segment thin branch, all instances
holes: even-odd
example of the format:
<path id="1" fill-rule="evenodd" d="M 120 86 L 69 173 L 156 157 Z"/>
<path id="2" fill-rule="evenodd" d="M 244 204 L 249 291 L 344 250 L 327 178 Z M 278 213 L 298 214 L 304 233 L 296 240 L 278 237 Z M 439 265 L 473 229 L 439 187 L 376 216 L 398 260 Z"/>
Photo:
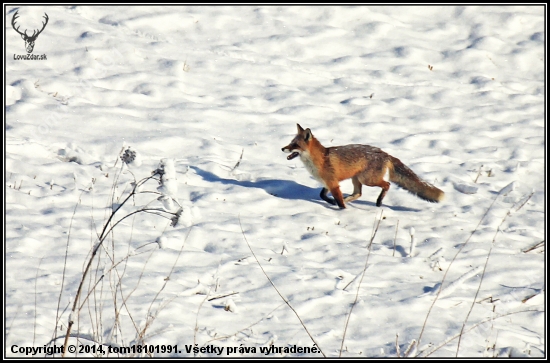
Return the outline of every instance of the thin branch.
<path id="1" fill-rule="evenodd" d="M 266 318 L 262 316 L 262 318 L 246 327 L 242 329 L 241 329 L 233 334 L 229 335 L 227 335 L 215 338 L 210 340 L 205 343 L 206 344 L 213 341 L 222 340 L 230 338 L 237 335 L 245 330 L 249 329 L 253 326 L 258 324 Z M 271 315 L 274 312 L 281 307 L 285 305 L 284 303 L 275 308 L 270 312 L 265 316 L 267 316 Z"/>
<path id="2" fill-rule="evenodd" d="M 149 260 L 152 256 L 155 250 L 151 250 L 151 252 L 147 258 L 143 266 L 138 279 L 137 283 L 129 293 L 125 296 L 122 290 L 122 287 L 119 289 L 122 300 L 121 306 L 125 308 L 129 318 L 132 323 L 136 333 L 138 336 L 140 333 L 138 325 L 135 321 L 127 304 L 127 302 L 135 291 L 136 291 L 140 283 L 144 273 Z M 119 317 L 121 313 L 120 310 L 115 313 L 115 323 L 114 327 L 118 327 L 118 328 L 122 335 L 121 327 L 119 321 Z M 120 278 L 119 279 L 119 283 L 121 283 Z"/>
<path id="3" fill-rule="evenodd" d="M 234 295 L 239 294 L 239 292 L 234 292 L 226 294 L 213 297 L 208 299 L 207 301 L 211 301 Z"/>
<path id="4" fill-rule="evenodd" d="M 474 181 L 474 183 L 477 183 L 477 181 L 482 171 L 483 165 L 480 165 L 480 167 L 477 175 Z"/>
<path id="5" fill-rule="evenodd" d="M 164 280 L 164 284 L 163 285 L 159 290 L 150 304 L 148 309 L 147 314 L 148 319 L 145 327 L 140 333 L 140 338 L 143 339 L 143 336 L 148 328 L 152 322 L 152 320 L 149 320 L 150 313 L 153 305 L 156 301 L 161 292 L 163 291 L 167 284 L 173 272 L 182 253 L 187 239 L 191 231 L 193 226 L 191 226 L 188 231 L 185 237 L 179 252 L 175 261 L 168 275 Z"/>
<path id="6" fill-rule="evenodd" d="M 98 244 L 94 248 L 91 256 L 87 264 L 78 288 L 73 305 L 64 343 L 64 348 L 63 358 L 68 350 L 67 347 L 71 329 L 74 323 L 72 314 L 76 313 L 76 310 L 83 286 L 95 256 L 103 243 L 105 234 L 109 232 L 124 219 L 142 210 L 139 210 L 131 213 L 122 218 L 118 221 L 109 229 L 107 229 L 115 215 L 122 207 L 135 193 L 138 188 L 154 176 L 152 176 L 145 178 L 135 184 L 133 189 L 124 200 L 111 214 L 106 222 L 100 235 Z"/>
<path id="7" fill-rule="evenodd" d="M 34 318 L 33 337 L 33 346 L 35 346 L 36 331 L 36 327 L 37 307 L 37 289 L 38 275 L 41 263 L 42 263 L 43 257 L 39 260 L 39 263 L 36 271 L 35 282 L 35 292 L 34 311 Z"/>
<path id="8" fill-rule="evenodd" d="M 485 319 L 473 325 L 462 333 L 459 333 L 447 339 L 443 342 L 438 345 L 428 352 L 422 357 L 427 357 L 435 352 L 455 339 L 459 338 L 460 334 L 466 334 L 480 325 L 490 321 L 505 317 L 510 315 L 522 313 L 533 312 L 544 313 L 544 311 L 538 310 L 525 310 L 521 311 L 511 312 L 495 317 L 494 316 Z M 417 355 L 420 356 L 420 354 Z"/>
<path id="9" fill-rule="evenodd" d="M 543 240 L 530 247 L 527 249 L 522 251 L 523 253 L 527 253 L 538 248 L 543 247 L 541 246 L 545 245 L 545 240 Z"/>
<path id="10" fill-rule="evenodd" d="M 79 198 L 79 199 L 74 208 L 73 213 L 70 220 L 69 230 L 67 236 L 66 248 L 65 253 L 63 265 L 62 277 L 60 290 L 58 298 L 56 313 L 56 319 L 54 331 L 52 335 L 52 339 L 57 335 L 57 331 L 59 323 L 61 316 L 59 313 L 63 291 L 66 274 L 67 263 L 68 255 L 70 240 L 72 225 L 76 212 L 82 196 L 82 191 Z"/>
<path id="11" fill-rule="evenodd" d="M 375 228 L 373 225 L 373 231 L 370 241 L 368 245 L 368 250 L 367 257 L 365 263 L 359 283 L 358 282 L 355 298 L 353 302 L 346 320 L 340 350 L 339 357 L 341 357 L 348 327 L 352 312 L 358 300 L 360 287 L 362 283 L 368 265 L 368 261 L 370 256 L 372 243 L 376 235 L 380 225 L 382 219 L 383 211 L 382 209 L 378 222 Z M 376 217 L 375 222 L 376 224 Z"/>
<path id="12" fill-rule="evenodd" d="M 396 349 L 396 356 L 399 357 L 400 357 L 400 350 L 398 342 L 398 338 L 399 336 L 397 332 L 396 334 L 396 339 L 395 343 Z"/>
<path id="13" fill-rule="evenodd" d="M 202 308 L 202 307 L 206 301 L 212 290 L 212 284 L 210 284 L 208 291 L 205 296 L 202 300 L 198 307 L 195 320 L 195 324 L 193 338 L 193 344 L 196 345 L 197 343 L 197 337 L 199 322 L 198 324 L 200 312 Z M 220 266 L 221 266 L 222 259 L 220 259 L 216 270 L 212 277 L 215 281 L 214 283 L 215 287 L 215 291 L 217 291 L 218 278 L 217 278 Z M 196 354 L 194 351 L 194 355 L 196 358 Z M 200 285 L 200 281 L 199 279 L 199 283 Z"/>
<path id="14" fill-rule="evenodd" d="M 434 306 L 438 299 L 443 287 L 443 283 L 445 282 L 447 275 L 452 265 L 458 256 L 462 251 L 468 243 L 479 227 L 489 212 L 492 208 L 497 199 L 500 193 L 495 196 L 495 197 L 490 205 L 480 220 L 475 228 L 462 246 L 461 246 L 452 259 L 445 272 L 441 281 L 440 286 L 436 295 L 430 306 L 422 327 L 420 334 L 417 340 L 417 346 L 420 347 L 422 337 L 427 324 L 428 319 Z"/>
<path id="15" fill-rule="evenodd" d="M 235 165 L 231 170 L 230 173 L 234 172 L 240 164 L 240 163 L 242 160 L 242 159 L 244 152 L 244 148 L 243 148 L 239 159 L 238 161 Z"/>
<path id="16" fill-rule="evenodd" d="M 508 212 L 501 222 L 501 223 L 497 229 L 494 236 L 486 258 L 486 259 L 478 287 L 475 294 L 473 301 L 463 323 L 460 331 L 459 336 L 455 357 L 458 357 L 459 350 L 462 337 L 465 327 L 470 315 L 471 311 L 472 311 L 478 296 L 483 280 L 486 270 L 491 253 L 494 245 L 494 243 L 500 227 L 506 218 L 510 213 Z"/>
<path id="17" fill-rule="evenodd" d="M 393 248 L 393 252 L 392 257 L 396 256 L 395 255 L 396 247 L 396 240 L 398 231 L 399 221 L 398 219 L 397 221 L 396 228 L 395 232 Z"/>
<path id="18" fill-rule="evenodd" d="M 319 345 L 309 331 L 300 317 L 296 311 L 289 302 L 281 293 L 277 288 L 273 282 L 269 277 L 263 268 L 251 247 L 246 237 L 241 223 L 240 214 L 238 218 L 240 227 L 243 237 L 249 248 L 252 254 L 256 260 L 259 266 L 263 273 L 281 298 L 289 307 L 294 313 L 309 336 L 324 357 L 326 358 L 326 356 Z"/>
<path id="19" fill-rule="evenodd" d="M 501 226 L 503 225 L 507 217 L 511 215 L 512 207 L 506 214 L 497 228 L 495 234 L 491 243 L 491 246 L 488 252 L 478 287 L 476 291 L 475 295 L 470 308 L 462 325 L 458 341 L 455 357 L 458 357 L 459 350 L 463 332 L 466 324 L 475 304 L 478 295 L 480 290 L 486 270 L 491 253 L 495 243 L 495 241 Z M 527 202 L 533 194 L 532 194 L 517 208 L 516 208 L 515 212 L 519 211 Z"/>

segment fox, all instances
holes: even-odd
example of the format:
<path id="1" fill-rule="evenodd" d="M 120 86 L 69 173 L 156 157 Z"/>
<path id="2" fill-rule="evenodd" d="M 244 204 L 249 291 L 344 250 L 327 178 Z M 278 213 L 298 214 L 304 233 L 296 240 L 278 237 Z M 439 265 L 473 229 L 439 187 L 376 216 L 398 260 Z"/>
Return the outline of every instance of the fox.
<path id="1" fill-rule="evenodd" d="M 309 128 L 304 129 L 297 123 L 297 134 L 289 144 L 283 147 L 282 151 L 289 154 L 286 160 L 291 160 L 299 156 L 304 165 L 314 179 L 322 183 L 323 187 L 320 193 L 320 197 L 331 205 L 336 205 L 341 209 L 346 208 L 345 202 L 351 202 L 362 196 L 362 185 L 382 188 L 381 192 L 376 201 L 376 206 L 380 207 L 390 187 L 390 183 L 384 179 L 389 174 L 389 181 L 394 183 L 420 198 L 426 201 L 434 203 L 441 202 L 444 197 L 444 192 L 431 184 L 419 178 L 413 171 L 397 158 L 392 156 L 378 148 L 369 145 L 357 144 L 329 147 L 324 147 L 313 135 Z M 353 185 L 353 193 L 344 198 L 339 186 L 339 182 L 351 178 Z M 333 197 L 332 199 L 326 194 L 330 191 Z"/>

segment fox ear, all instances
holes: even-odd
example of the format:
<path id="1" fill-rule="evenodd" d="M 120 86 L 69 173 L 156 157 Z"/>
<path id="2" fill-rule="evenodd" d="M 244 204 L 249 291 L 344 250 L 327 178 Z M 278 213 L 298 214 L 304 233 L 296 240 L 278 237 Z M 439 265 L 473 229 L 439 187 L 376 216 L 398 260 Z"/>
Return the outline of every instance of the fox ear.
<path id="1" fill-rule="evenodd" d="M 308 127 L 304 132 L 304 139 L 307 143 L 308 142 L 313 138 L 313 136 L 310 129 Z"/>
<path id="2" fill-rule="evenodd" d="M 298 123 L 297 125 L 297 129 L 298 133 L 303 133 L 304 131 L 304 130 Z"/>

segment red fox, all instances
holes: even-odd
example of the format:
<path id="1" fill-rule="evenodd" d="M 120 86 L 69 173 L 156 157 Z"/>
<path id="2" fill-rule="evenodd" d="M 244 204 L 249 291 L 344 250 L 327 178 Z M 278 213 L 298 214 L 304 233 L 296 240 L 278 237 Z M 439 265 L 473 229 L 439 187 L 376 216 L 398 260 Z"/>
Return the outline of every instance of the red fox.
<path id="1" fill-rule="evenodd" d="M 320 194 L 322 199 L 333 205 L 338 205 L 341 209 L 346 208 L 344 202 L 350 202 L 360 197 L 362 185 L 382 187 L 382 190 L 377 200 L 376 204 L 379 208 L 390 187 L 390 183 L 383 179 L 389 171 L 389 181 L 393 182 L 420 198 L 430 202 L 441 202 L 444 196 L 444 192 L 436 187 L 422 180 L 409 168 L 398 159 L 373 146 L 356 144 L 325 148 L 313 135 L 309 128 L 305 130 L 297 123 L 298 134 L 288 145 L 282 148 L 283 152 L 290 153 L 286 160 L 291 160 L 299 156 L 306 168 L 315 179 L 321 182 L 324 186 Z M 353 193 L 344 199 L 338 182 L 351 178 L 354 188 Z M 334 198 L 326 196 L 329 190 Z"/>

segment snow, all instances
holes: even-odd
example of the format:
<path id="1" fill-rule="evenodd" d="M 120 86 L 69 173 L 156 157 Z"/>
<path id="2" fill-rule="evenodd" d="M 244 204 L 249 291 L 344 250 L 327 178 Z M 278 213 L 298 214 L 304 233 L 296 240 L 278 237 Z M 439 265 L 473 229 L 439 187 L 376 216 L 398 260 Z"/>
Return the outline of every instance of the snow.
<path id="1" fill-rule="evenodd" d="M 399 355 L 441 357 L 545 356 L 545 213 L 545 6 L 212 6 L 140 7 L 82 6 L 5 7 L 5 356 L 21 358 L 38 347 L 42 358 L 50 347 L 63 345 L 70 319 L 74 321 L 68 342 L 83 350 L 67 356 L 150 356 L 142 352 L 106 351 L 139 344 L 160 345 L 153 357 L 395 357 Z M 319 198 L 321 184 L 310 176 L 299 157 L 289 161 L 281 150 L 295 135 L 297 123 L 310 130 L 323 145 L 370 144 L 398 158 L 421 177 L 446 193 L 442 203 L 426 203 L 393 184 L 379 209 L 375 204 L 380 188 L 363 187 L 363 196 L 340 210 Z M 10 26 L 16 10 L 21 29 L 39 27 L 46 12 L 50 21 L 35 42 L 34 55 L 47 54 L 47 60 L 18 60 L 13 56 L 25 54 L 24 41 Z M 98 247 L 73 314 L 75 296 L 94 247 Z M 354 190 L 350 180 L 340 183 L 345 196 Z"/>

